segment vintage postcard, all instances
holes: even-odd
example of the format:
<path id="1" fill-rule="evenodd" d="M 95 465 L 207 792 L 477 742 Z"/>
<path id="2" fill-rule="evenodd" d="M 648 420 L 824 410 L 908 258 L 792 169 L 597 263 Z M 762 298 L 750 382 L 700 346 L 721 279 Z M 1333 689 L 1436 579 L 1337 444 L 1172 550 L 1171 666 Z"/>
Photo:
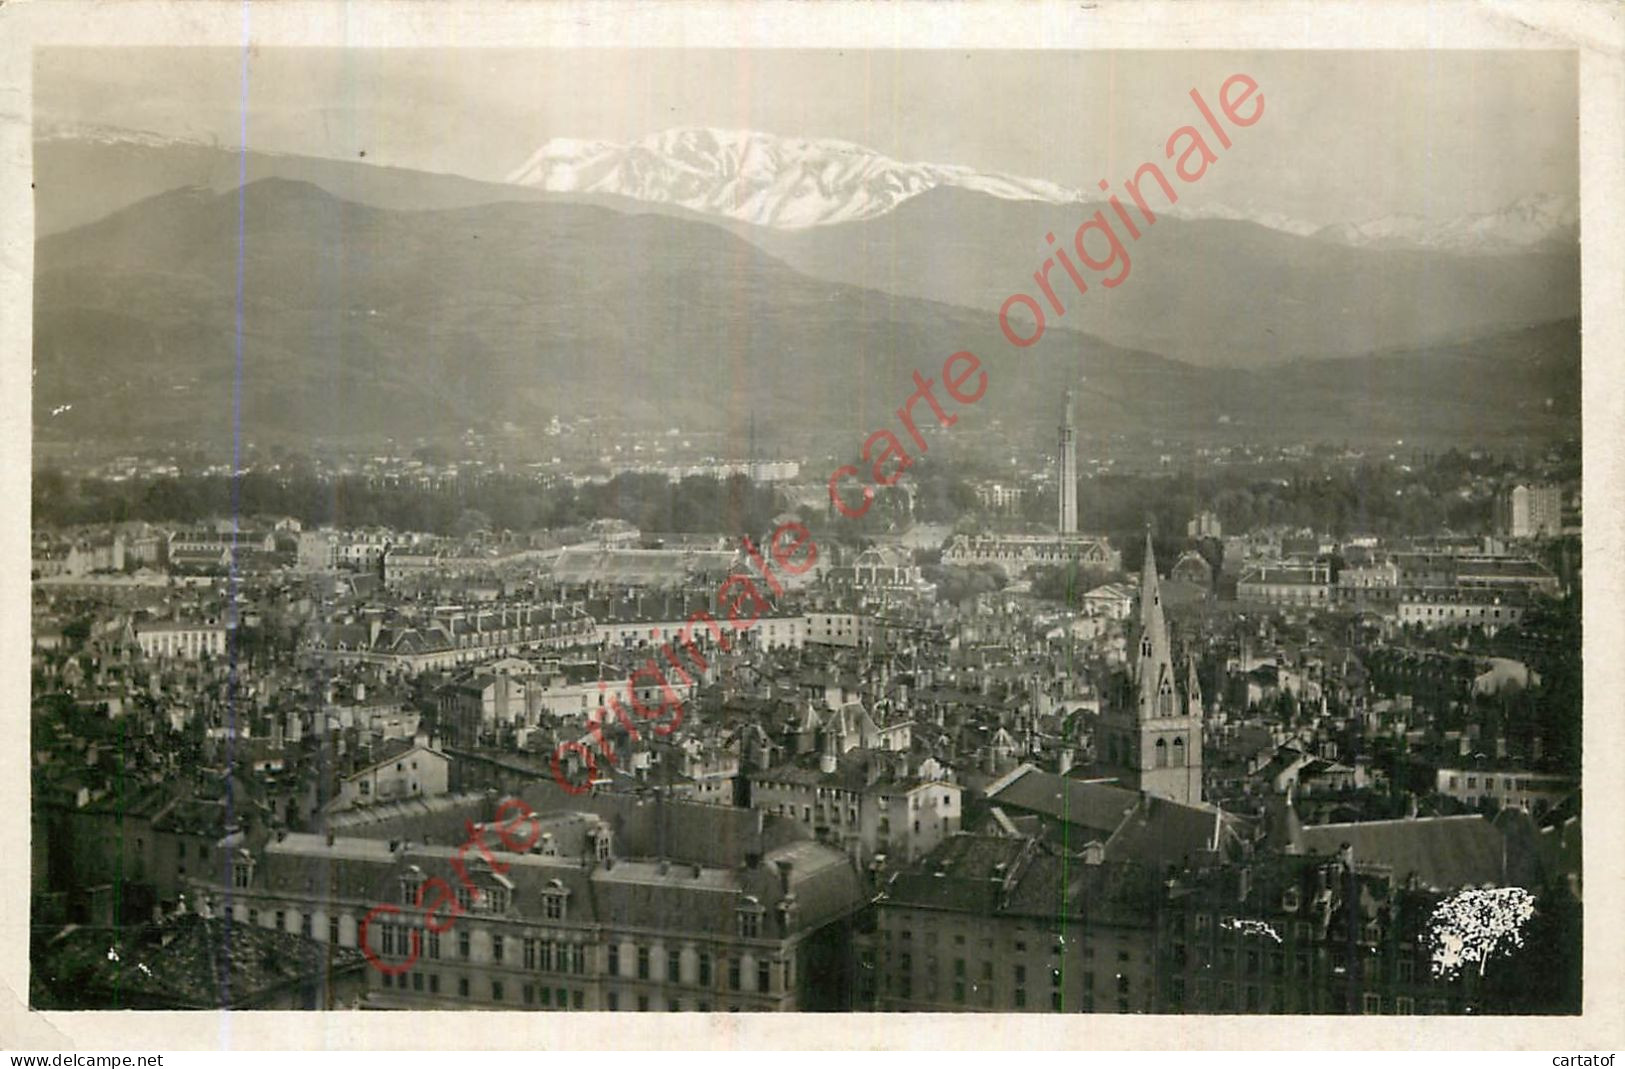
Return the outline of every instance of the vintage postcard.
<path id="1" fill-rule="evenodd" d="M 14 536 L 8 546 L 8 998 L 3 1045 L 18 1050 L 656 1046 L 1606 1047 L 1620 1032 L 1618 905 L 1618 552 L 1620 20 L 1606 5 L 1335 7 L 1199 5 L 289 5 L 8 6 L 4 355 Z"/>

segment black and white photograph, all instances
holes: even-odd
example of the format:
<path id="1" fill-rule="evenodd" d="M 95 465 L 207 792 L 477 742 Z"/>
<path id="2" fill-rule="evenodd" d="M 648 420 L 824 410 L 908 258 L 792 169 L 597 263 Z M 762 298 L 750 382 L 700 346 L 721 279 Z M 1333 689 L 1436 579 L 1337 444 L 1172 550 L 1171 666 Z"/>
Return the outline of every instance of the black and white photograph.
<path id="1" fill-rule="evenodd" d="M 1169 1019 L 1188 1046 L 1212 1018 L 1456 1018 L 1559 1018 L 1610 998 L 1585 967 L 1586 727 L 1582 637 L 1588 555 L 1582 448 L 1615 429 L 1582 424 L 1582 359 L 1608 361 L 1582 319 L 1582 48 L 854 47 L 836 35 L 756 48 L 691 37 L 682 45 L 376 47 L 364 32 L 326 43 L 41 44 L 30 52 L 26 146 L 32 215 L 26 363 L 28 622 L 13 604 L 12 659 L 27 645 L 26 812 L 10 869 L 26 879 L 28 1012 L 292 1011 L 394 1016 L 432 1034 L 476 1010 L 488 1034 L 516 1014 L 626 1014 L 592 1030 L 645 1026 L 639 1015 L 841 1015 L 943 1015 L 974 1037 L 976 1015 Z"/>

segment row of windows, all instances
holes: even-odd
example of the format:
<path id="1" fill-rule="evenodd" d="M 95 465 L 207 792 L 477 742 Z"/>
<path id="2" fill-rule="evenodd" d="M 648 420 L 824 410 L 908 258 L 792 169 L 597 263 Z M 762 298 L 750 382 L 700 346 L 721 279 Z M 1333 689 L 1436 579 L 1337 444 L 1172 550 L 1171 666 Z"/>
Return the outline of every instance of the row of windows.
<path id="1" fill-rule="evenodd" d="M 1502 791 L 1562 791 L 1568 787 L 1565 781 L 1554 779 L 1544 780 L 1526 777 L 1516 778 L 1508 776 L 1502 778 Z M 1485 790 L 1495 790 L 1495 777 L 1491 775 L 1483 775 Z M 1479 776 L 1469 774 L 1466 778 L 1466 788 L 1477 789 Z M 1449 790 L 1457 789 L 1459 776 L 1451 774 L 1448 778 Z"/>
<path id="2" fill-rule="evenodd" d="M 1172 742 L 1171 750 L 1166 740 L 1161 738 L 1157 739 L 1154 746 L 1154 763 L 1156 768 L 1177 767 L 1183 767 L 1186 763 L 1186 746 L 1182 737 L 1175 737 Z M 1164 715 L 1171 715 L 1170 711 L 1165 710 Z"/>
<path id="3" fill-rule="evenodd" d="M 394 924 L 376 921 L 369 926 L 368 939 L 376 951 L 385 956 L 406 957 L 412 953 L 412 933 L 419 930 L 420 952 L 434 961 L 443 957 L 442 934 L 424 926 Z M 540 971 L 584 973 L 587 947 L 583 944 L 557 942 L 527 938 L 522 940 L 524 968 Z M 507 959 L 509 946 L 508 937 L 500 933 L 492 933 L 490 940 L 490 960 L 501 963 Z M 472 960 L 472 942 L 470 930 L 465 929 L 455 932 L 456 957 L 466 960 Z M 341 942 L 341 916 L 331 914 L 327 919 L 326 940 L 338 946 Z M 314 914 L 302 911 L 299 915 L 299 933 L 307 938 L 314 938 Z M 288 914 L 286 910 L 275 910 L 273 927 L 280 931 L 288 930 Z M 257 926 L 262 922 L 259 908 L 249 907 L 239 916 L 246 916 L 247 923 Z M 361 921 L 356 918 L 352 931 L 359 933 Z"/>
<path id="4" fill-rule="evenodd" d="M 701 1000 L 686 1002 L 677 998 L 666 998 L 663 1007 L 666 1012 L 679 1012 L 690 1010 L 709 1013 L 714 1009 L 709 1000 Z M 639 994 L 632 1005 L 625 1007 L 629 1009 L 635 1008 L 638 1012 L 649 1012 L 654 1008 L 651 997 L 646 994 Z M 618 992 L 609 992 L 606 996 L 606 1009 L 613 1011 L 621 1009 L 621 1000 Z M 741 1008 L 737 1003 L 726 1006 L 727 1013 L 739 1013 Z"/>
<path id="5" fill-rule="evenodd" d="M 1240 987 L 1226 980 L 1214 984 L 1204 979 L 1195 981 L 1195 1004 L 1186 1005 L 1186 985 L 1183 977 L 1172 977 L 1168 988 L 1169 1010 L 1266 1012 L 1289 1010 L 1325 1009 L 1330 1006 L 1315 1006 L 1311 992 L 1302 988 L 1266 987 L 1247 985 Z M 1413 1015 L 1418 1011 L 1415 996 L 1404 995 L 1387 997 L 1375 992 L 1363 992 L 1361 998 L 1361 1013 L 1371 1015 L 1389 1013 L 1397 1015 Z M 1425 1004 L 1426 1012 L 1440 1016 L 1449 1012 L 1447 999 L 1432 999 Z"/>
<path id="6" fill-rule="evenodd" d="M 1502 611 L 1498 608 L 1487 610 L 1484 606 L 1476 607 L 1440 607 L 1436 615 L 1441 618 L 1467 618 L 1475 615 L 1480 619 L 1486 618 L 1486 612 L 1493 612 L 1490 618 L 1501 619 Z M 1432 617 L 1436 614 L 1432 607 L 1424 607 L 1419 611 L 1415 606 L 1406 605 L 1402 607 L 1402 616 L 1415 616 Z M 1509 619 L 1515 619 L 1517 610 L 1508 609 Z"/>
<path id="7" fill-rule="evenodd" d="M 543 984 L 525 983 L 519 986 L 523 1005 L 549 1008 L 581 1010 L 585 1008 L 585 993 L 582 989 L 555 988 Z M 382 985 L 387 989 L 410 990 L 415 993 L 441 994 L 441 974 L 418 970 L 406 975 L 380 974 Z M 485 981 L 482 993 L 491 1002 L 508 1002 L 508 982 L 501 979 Z M 473 998 L 473 983 L 469 977 L 458 976 L 455 985 L 456 996 L 460 998 Z"/>
<path id="8" fill-rule="evenodd" d="M 1286 976 L 1288 955 L 1282 951 L 1263 952 L 1250 949 L 1240 954 L 1232 948 L 1222 947 L 1216 955 L 1208 947 L 1197 945 L 1191 953 L 1183 942 L 1171 946 L 1170 957 L 1175 968 L 1194 967 L 1205 970 L 1217 967 L 1220 974 L 1235 973 L 1239 968 L 1246 976 L 1261 976 L 1267 970 L 1269 975 L 1279 978 Z M 1393 959 L 1394 975 L 1401 982 L 1414 982 L 1416 974 L 1416 958 L 1407 950 L 1401 950 L 1401 956 Z M 1314 973 L 1311 951 L 1296 951 L 1291 956 L 1294 978 L 1307 979 Z M 1341 946 L 1333 946 L 1328 949 L 1333 972 L 1340 972 L 1347 968 L 1347 950 Z M 1366 968 L 1373 973 L 1382 971 L 1381 959 L 1375 959 Z"/>
<path id="9" fill-rule="evenodd" d="M 423 927 L 378 922 L 371 925 L 367 937 L 382 957 L 407 958 L 414 952 L 413 934 L 419 932 L 417 952 L 433 962 L 444 959 L 443 934 Z M 586 974 L 587 945 L 526 938 L 520 941 L 522 967 L 530 971 Z M 712 986 L 714 961 L 711 951 L 698 951 L 693 979 L 700 987 Z M 664 979 L 671 983 L 683 983 L 681 950 L 667 950 L 664 965 Z M 642 980 L 652 979 L 652 950 L 647 945 L 635 948 L 635 978 Z M 490 942 L 490 961 L 500 964 L 509 960 L 509 937 L 493 932 Z M 772 961 L 760 958 L 756 963 L 756 990 L 764 992 L 772 989 Z M 459 960 L 472 960 L 471 931 L 462 928 L 455 933 L 455 954 Z M 742 991 L 742 958 L 727 958 L 728 989 Z M 621 944 L 608 944 L 606 970 L 609 977 L 621 976 Z M 748 923 L 744 934 L 754 937 L 759 931 L 761 913 L 741 909 L 740 920 Z M 328 917 L 327 942 L 340 944 L 340 918 L 336 915 Z M 312 913 L 299 913 L 300 934 L 307 938 L 314 938 Z M 287 930 L 287 910 L 276 910 L 273 923 L 277 930 Z M 252 906 L 245 911 L 249 925 L 260 925 L 260 911 Z"/>
<path id="10" fill-rule="evenodd" d="M 1000 1003 L 995 985 L 990 981 L 973 982 L 957 976 L 952 979 L 950 991 L 952 1003 L 956 1005 L 976 1005 L 992 1007 Z M 1115 992 L 1115 1001 L 1119 1012 L 1130 1012 L 1132 983 L 1127 975 L 1118 974 L 1109 985 L 1100 985 Z M 914 999 L 915 987 L 912 976 L 904 975 L 886 983 L 887 991 L 903 1000 Z M 1017 1009 L 1028 1009 L 1029 1001 L 1024 972 L 1018 965 L 1018 977 L 1010 992 L 1010 1004 Z M 1096 993 L 1093 974 L 1084 974 L 1084 989 L 1080 1008 L 1086 1012 L 1094 1010 Z M 935 1002 L 940 996 L 937 977 L 926 977 L 922 988 L 924 1001 Z M 1064 1008 L 1064 995 L 1057 979 L 1051 990 L 1049 1004 L 1052 1011 L 1061 1012 Z"/>
<path id="11" fill-rule="evenodd" d="M 713 959 L 710 951 L 698 951 L 693 981 L 698 987 L 707 988 L 713 986 Z M 666 983 L 680 984 L 684 982 L 681 951 L 673 949 L 666 951 L 663 976 Z M 653 961 L 651 949 L 644 945 L 635 949 L 635 979 L 647 981 L 653 979 Z M 726 958 L 727 986 L 730 991 L 741 991 L 743 987 L 743 961 L 739 957 Z M 756 963 L 756 990 L 763 993 L 772 990 L 772 961 L 760 958 Z M 622 976 L 620 946 L 612 943 L 608 948 L 607 974 L 612 977 Z"/>

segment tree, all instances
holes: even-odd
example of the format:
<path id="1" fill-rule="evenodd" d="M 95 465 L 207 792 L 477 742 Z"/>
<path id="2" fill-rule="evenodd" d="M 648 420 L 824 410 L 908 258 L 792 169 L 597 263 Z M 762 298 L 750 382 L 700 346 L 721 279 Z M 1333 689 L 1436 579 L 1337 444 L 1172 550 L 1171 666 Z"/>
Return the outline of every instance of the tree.
<path id="1" fill-rule="evenodd" d="M 477 509 L 464 509 L 458 516 L 453 532 L 460 537 L 465 537 L 481 531 L 488 531 L 493 528 L 489 516 Z"/>

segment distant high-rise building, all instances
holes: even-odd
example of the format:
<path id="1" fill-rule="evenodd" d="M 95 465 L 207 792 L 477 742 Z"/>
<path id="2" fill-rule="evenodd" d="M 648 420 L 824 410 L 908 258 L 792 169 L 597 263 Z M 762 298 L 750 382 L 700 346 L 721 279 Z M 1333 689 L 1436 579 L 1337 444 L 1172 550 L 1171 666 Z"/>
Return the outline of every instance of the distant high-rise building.
<path id="1" fill-rule="evenodd" d="M 1205 510 L 1196 514 L 1187 524 L 1187 536 L 1193 539 L 1222 538 L 1222 526 L 1218 516 L 1210 510 Z"/>
<path id="2" fill-rule="evenodd" d="M 1068 390 L 1065 399 L 1064 419 L 1059 429 L 1060 460 L 1059 465 L 1059 508 L 1058 533 L 1065 535 L 1076 534 L 1078 530 L 1077 501 L 1077 463 L 1072 391 Z"/>
<path id="3" fill-rule="evenodd" d="M 1562 532 L 1562 493 L 1560 487 L 1548 485 L 1529 486 L 1521 484 L 1501 493 L 1496 502 L 1497 527 L 1503 535 L 1513 538 L 1531 538 L 1556 536 Z"/>

